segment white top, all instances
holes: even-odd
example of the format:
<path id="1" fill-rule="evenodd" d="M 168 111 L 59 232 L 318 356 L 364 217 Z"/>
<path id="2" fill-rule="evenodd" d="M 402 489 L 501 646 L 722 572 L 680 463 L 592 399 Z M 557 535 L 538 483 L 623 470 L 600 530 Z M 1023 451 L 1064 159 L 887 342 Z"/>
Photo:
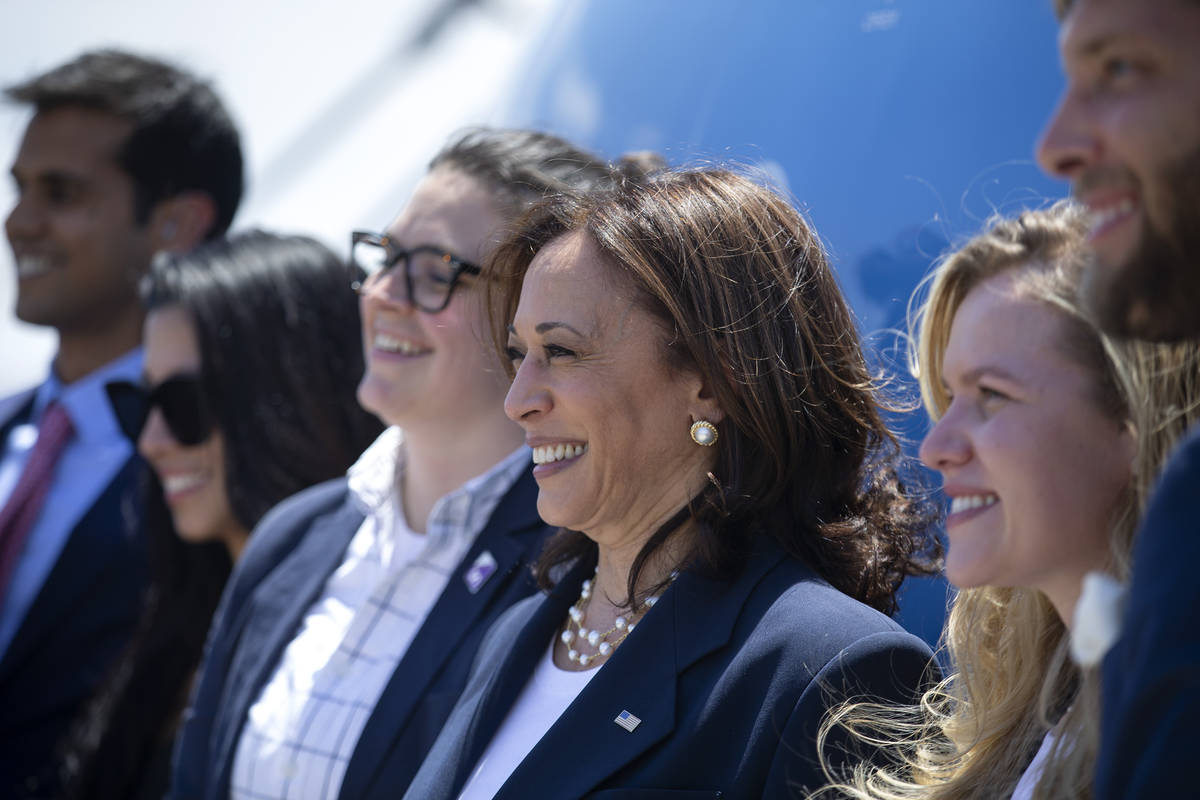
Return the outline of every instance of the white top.
<path id="1" fill-rule="evenodd" d="M 512 708 L 479 760 L 459 796 L 459 800 L 486 800 L 493 798 L 512 773 L 602 667 L 579 672 L 562 670 L 553 664 L 554 639 Z"/>
<path id="2" fill-rule="evenodd" d="M 1012 800 L 1031 800 L 1033 796 L 1033 791 L 1041 777 L 1045 764 L 1054 746 L 1056 739 L 1052 731 L 1046 734 L 1039 749 L 1030 764 L 1022 775 L 1012 795 Z"/>
<path id="3" fill-rule="evenodd" d="M 131 457 L 134 448 L 121 431 L 104 390 L 107 381 L 139 380 L 142 367 L 142 348 L 137 348 L 65 386 L 52 374 L 36 390 L 30 419 L 13 427 L 0 447 L 0 508 L 8 500 L 36 444 L 38 424 L 45 409 L 51 402 L 59 400 L 71 419 L 75 431 L 59 457 L 51 485 L 12 574 L 7 594 L 0 598 L 0 657 L 4 654 L 59 557 L 72 531 Z M 5 402 L 11 406 L 0 423 L 7 422 L 22 404 Z M 127 536 L 129 531 L 95 532 L 115 538 Z"/>
<path id="4" fill-rule="evenodd" d="M 484 474 L 472 479 L 434 504 L 425 536 L 410 530 L 394 487 L 404 464 L 403 433 L 396 427 L 387 429 L 349 470 L 349 494 L 367 515 L 348 547 L 342 564 L 331 574 L 319 599 L 310 607 L 272 675 L 250 709 L 237 746 L 231 779 L 231 797 L 235 800 L 286 798 L 337 798 L 349 762 L 368 719 L 399 662 L 502 496 L 507 492 L 530 462 L 530 452 L 524 445 Z"/>

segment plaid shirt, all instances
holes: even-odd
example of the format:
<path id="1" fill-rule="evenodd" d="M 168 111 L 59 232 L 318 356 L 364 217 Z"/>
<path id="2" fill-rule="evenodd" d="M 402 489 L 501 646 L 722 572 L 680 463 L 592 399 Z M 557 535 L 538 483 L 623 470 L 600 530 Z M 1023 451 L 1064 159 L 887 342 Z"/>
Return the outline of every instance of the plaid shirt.
<path id="1" fill-rule="evenodd" d="M 367 516 L 349 544 L 343 563 L 332 573 L 320 598 L 311 606 L 273 674 L 250 709 L 238 743 L 231 780 L 231 797 L 235 800 L 337 798 L 349 760 L 371 712 L 418 630 L 498 503 L 529 463 L 529 449 L 523 446 L 485 473 L 436 501 L 423 536 L 409 529 L 395 490 L 404 462 L 402 432 L 394 426 L 383 433 L 349 471 L 349 490 Z"/>

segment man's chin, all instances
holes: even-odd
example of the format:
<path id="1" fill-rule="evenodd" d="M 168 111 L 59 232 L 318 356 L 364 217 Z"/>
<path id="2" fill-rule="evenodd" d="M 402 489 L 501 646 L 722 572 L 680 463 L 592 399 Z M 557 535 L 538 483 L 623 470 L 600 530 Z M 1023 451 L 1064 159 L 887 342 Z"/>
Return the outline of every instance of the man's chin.
<path id="1" fill-rule="evenodd" d="M 1140 240 L 1122 264 L 1098 264 L 1088 271 L 1084 287 L 1084 298 L 1099 326 L 1106 332 L 1118 337 L 1164 342 L 1200 339 L 1200 217 L 1200 146 L 1165 166 L 1156 180 L 1157 191 L 1145 193 L 1160 198 L 1155 205 L 1165 211 L 1158 215 L 1159 225 L 1144 216 L 1140 230 Z"/>
<path id="2" fill-rule="evenodd" d="M 1163 342 L 1200 339 L 1200 265 L 1188 261 L 1162 238 L 1157 238 L 1143 244 L 1124 265 L 1095 264 L 1088 270 L 1083 289 L 1085 302 L 1096 323 L 1104 332 L 1119 338 Z"/>

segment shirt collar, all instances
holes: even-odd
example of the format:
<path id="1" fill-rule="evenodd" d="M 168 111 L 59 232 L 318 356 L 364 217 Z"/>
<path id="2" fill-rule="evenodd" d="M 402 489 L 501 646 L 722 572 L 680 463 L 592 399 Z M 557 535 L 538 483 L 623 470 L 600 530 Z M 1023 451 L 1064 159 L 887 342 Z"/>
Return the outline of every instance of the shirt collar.
<path id="1" fill-rule="evenodd" d="M 348 489 L 351 497 L 361 511 L 369 515 L 380 513 L 385 506 L 396 498 L 396 488 L 405 465 L 404 435 L 401 428 L 392 425 L 377 438 L 348 470 Z M 522 444 L 497 464 L 437 500 L 431 510 L 427 532 L 432 535 L 452 519 L 468 517 L 476 499 L 498 486 L 508 489 L 530 463 L 531 452 L 527 445 Z M 393 512 L 401 516 L 403 512 L 397 502 Z"/>
<path id="2" fill-rule="evenodd" d="M 141 377 L 144 351 L 139 347 L 98 368 L 69 384 L 65 384 L 53 373 L 37 388 L 31 420 L 37 422 L 50 402 L 58 401 L 69 414 L 78 441 L 87 444 L 110 443 L 114 440 L 125 441 L 104 388 L 106 383 L 119 380 L 138 381 Z"/>
<path id="3" fill-rule="evenodd" d="M 483 527 L 499 499 L 516 481 L 524 469 L 528 468 L 531 460 L 531 451 L 527 446 L 521 445 L 497 464 L 437 500 L 432 507 L 426 529 L 431 547 L 436 547 L 452 538 L 463 537 L 473 539 Z"/>
<path id="4" fill-rule="evenodd" d="M 404 460 L 403 431 L 397 426 L 391 426 L 383 431 L 347 471 L 349 493 L 360 509 L 367 514 L 374 513 L 390 500 L 395 491 Z"/>

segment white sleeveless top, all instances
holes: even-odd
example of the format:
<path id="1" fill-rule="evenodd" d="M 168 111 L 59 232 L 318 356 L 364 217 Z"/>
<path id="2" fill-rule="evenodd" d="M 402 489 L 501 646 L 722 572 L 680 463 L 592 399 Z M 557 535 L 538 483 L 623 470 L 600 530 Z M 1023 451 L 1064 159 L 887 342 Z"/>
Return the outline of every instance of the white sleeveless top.
<path id="1" fill-rule="evenodd" d="M 459 800 L 490 800 L 529 753 L 588 683 L 600 668 L 583 671 L 568 671 L 558 668 L 553 662 L 554 638 L 546 653 L 476 765 L 459 796 Z"/>

